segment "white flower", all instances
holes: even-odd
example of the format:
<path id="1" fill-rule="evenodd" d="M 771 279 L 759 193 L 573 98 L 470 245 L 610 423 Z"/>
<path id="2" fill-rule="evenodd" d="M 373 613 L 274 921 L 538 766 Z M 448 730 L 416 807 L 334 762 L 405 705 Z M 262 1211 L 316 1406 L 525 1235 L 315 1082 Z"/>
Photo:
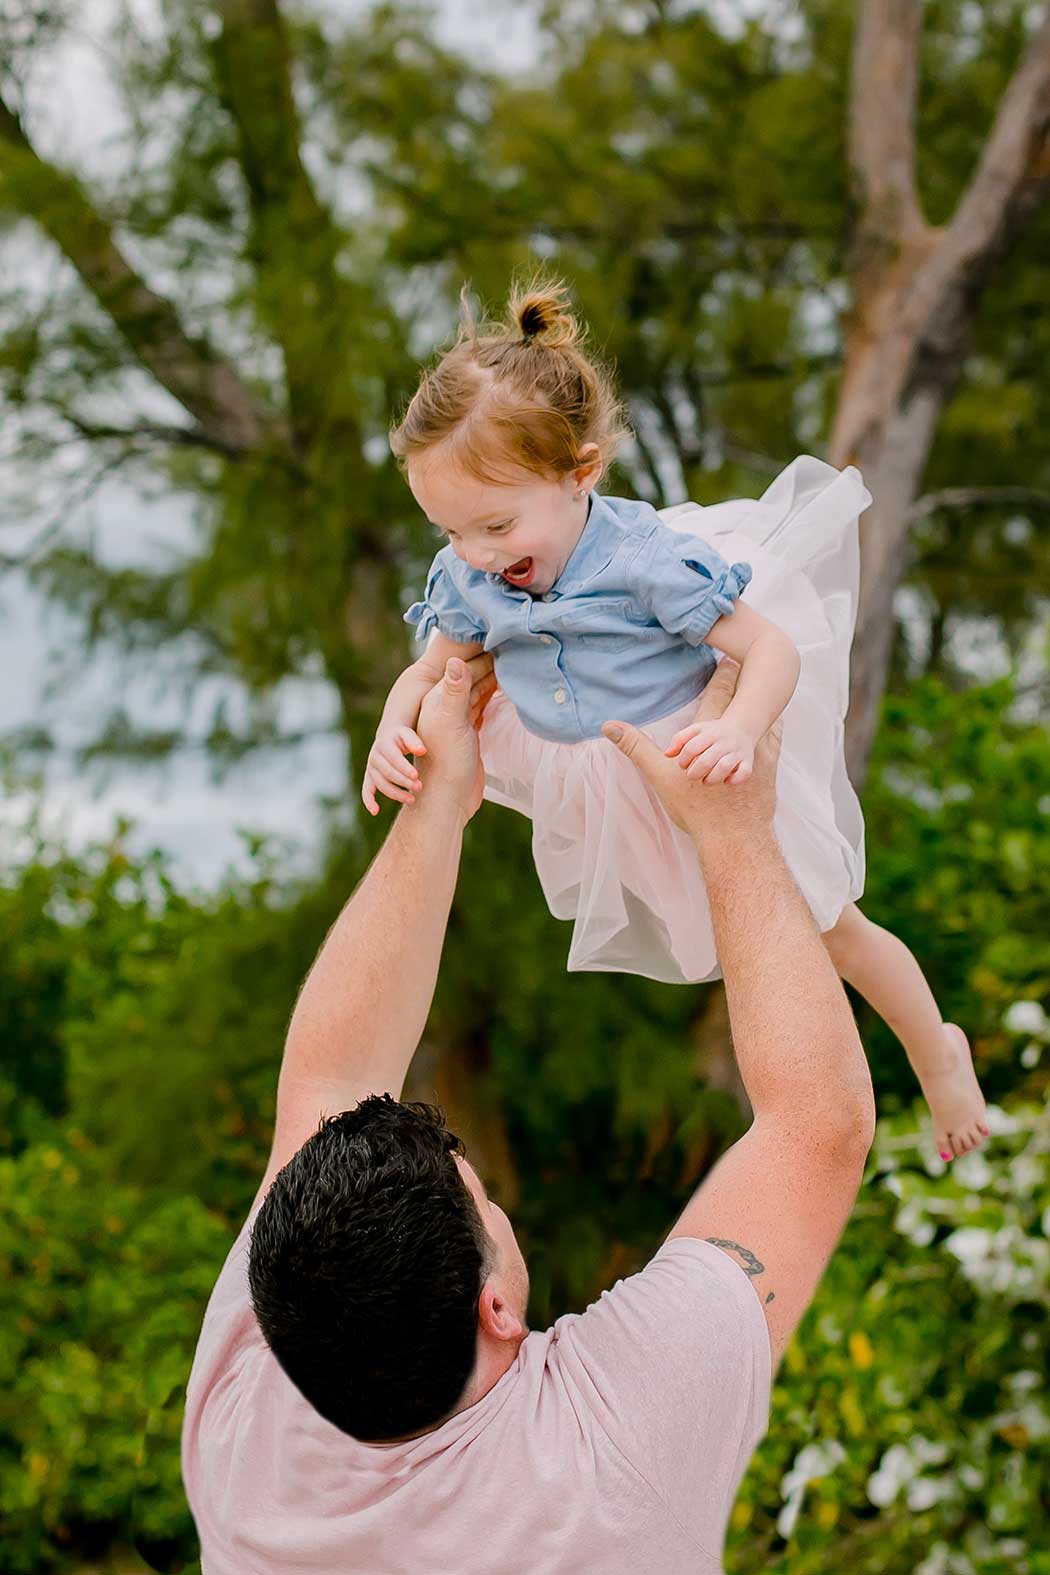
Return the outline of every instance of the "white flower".
<path id="1" fill-rule="evenodd" d="M 1021 1000 L 1013 1003 L 1004 1014 L 1003 1025 L 1010 1032 L 1029 1035 L 1050 1040 L 1050 1020 L 1040 1002 L 1033 1000 Z"/>
<path id="2" fill-rule="evenodd" d="M 920 1512 L 930 1508 L 942 1500 L 951 1496 L 953 1488 L 950 1478 L 944 1477 L 940 1478 L 918 1477 L 908 1485 L 906 1496 L 909 1508 L 916 1512 Z"/>
<path id="3" fill-rule="evenodd" d="M 778 1518 L 777 1529 L 782 1537 L 789 1538 L 797 1521 L 808 1484 L 827 1475 L 846 1459 L 846 1451 L 838 1440 L 830 1439 L 808 1444 L 799 1452 L 782 1481 L 781 1488 L 784 1505 Z"/>
<path id="4" fill-rule="evenodd" d="M 946 1444 L 916 1434 L 906 1443 L 894 1443 L 884 1453 L 875 1472 L 868 1478 L 867 1489 L 869 1500 L 879 1508 L 890 1505 L 906 1486 L 908 1506 L 914 1509 L 927 1508 L 951 1491 L 951 1479 L 925 1479 L 919 1473 L 924 1465 L 943 1465 L 951 1452 Z M 938 1482 L 946 1482 L 948 1486 L 942 1488 Z M 923 1502 L 914 1502 L 915 1495 Z"/>
<path id="5" fill-rule="evenodd" d="M 983 1188 L 993 1179 L 993 1171 L 983 1151 L 979 1149 L 975 1149 L 955 1161 L 953 1167 L 953 1175 L 960 1185 L 976 1190 Z"/>

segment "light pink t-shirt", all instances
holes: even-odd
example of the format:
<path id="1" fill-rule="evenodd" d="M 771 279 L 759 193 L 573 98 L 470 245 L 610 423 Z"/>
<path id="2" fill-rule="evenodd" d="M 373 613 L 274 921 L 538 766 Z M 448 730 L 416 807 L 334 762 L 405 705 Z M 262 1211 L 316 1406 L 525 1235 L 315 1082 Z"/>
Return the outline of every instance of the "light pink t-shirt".
<path id="1" fill-rule="evenodd" d="M 711 1244 L 682 1237 L 663 1246 L 642 1272 L 620 1281 L 582 1314 L 563 1315 L 550 1330 L 528 1334 L 513 1365 L 481 1400 L 423 1437 L 393 1446 L 360 1444 L 320 1417 L 283 1372 L 264 1343 L 251 1308 L 246 1278 L 247 1221 L 219 1276 L 207 1308 L 188 1386 L 182 1444 L 183 1476 L 202 1547 L 202 1575 L 589 1575 L 634 1575 L 641 1568 L 667 1575 L 717 1575 L 728 1517 L 739 1482 L 768 1421 L 772 1361 L 766 1323 L 754 1289 L 737 1263 Z"/>

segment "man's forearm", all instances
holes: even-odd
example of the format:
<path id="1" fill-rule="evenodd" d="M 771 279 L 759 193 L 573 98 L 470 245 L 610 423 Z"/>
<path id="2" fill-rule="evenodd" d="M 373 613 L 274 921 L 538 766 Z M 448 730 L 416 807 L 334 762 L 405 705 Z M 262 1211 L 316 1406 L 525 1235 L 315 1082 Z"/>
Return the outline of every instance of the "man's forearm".
<path id="1" fill-rule="evenodd" d="M 786 865 L 771 828 L 752 829 L 747 836 L 699 842 L 717 949 L 723 972 L 737 1062 L 756 1116 L 775 1112 L 823 1127 L 869 1125 L 875 1115 L 870 1076 L 849 1003 L 807 906 Z"/>
<path id="2" fill-rule="evenodd" d="M 372 1092 L 389 1092 L 398 1097 L 429 1012 L 460 860 L 464 817 L 446 795 L 436 791 L 400 811 L 390 834 L 329 933 L 299 995 L 288 1034 L 280 1079 L 329 1081 L 336 1085 L 360 1084 Z"/>

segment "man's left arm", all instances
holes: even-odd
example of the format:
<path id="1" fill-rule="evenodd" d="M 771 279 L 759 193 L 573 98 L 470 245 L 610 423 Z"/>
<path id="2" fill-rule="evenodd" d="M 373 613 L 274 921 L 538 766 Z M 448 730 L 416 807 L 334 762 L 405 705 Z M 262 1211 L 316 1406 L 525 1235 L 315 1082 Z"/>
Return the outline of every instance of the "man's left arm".
<path id="1" fill-rule="evenodd" d="M 385 842 L 328 935 L 298 997 L 288 1031 L 278 1086 L 275 1134 L 269 1162 L 256 1199 L 259 1203 L 276 1175 L 317 1128 L 322 1116 L 350 1108 L 370 1094 L 388 1092 L 397 1098 L 429 1013 L 460 861 L 463 827 L 480 803 L 482 780 L 476 732 L 471 722 L 491 691 L 491 658 L 479 656 L 473 663 L 449 662 L 444 679 L 424 702 L 418 726 L 429 752 L 417 762 L 423 784 L 415 805 L 401 809 Z"/>

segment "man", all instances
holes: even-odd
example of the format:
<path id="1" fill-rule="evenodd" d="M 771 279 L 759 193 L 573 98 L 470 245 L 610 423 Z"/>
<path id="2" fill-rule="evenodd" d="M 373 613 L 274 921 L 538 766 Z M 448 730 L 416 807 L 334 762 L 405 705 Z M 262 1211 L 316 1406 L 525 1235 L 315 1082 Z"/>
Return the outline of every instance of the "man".
<path id="1" fill-rule="evenodd" d="M 667 1575 L 711 1575 L 720 1570 L 725 1527 L 738 1483 L 767 1424 L 771 1374 L 813 1293 L 854 1202 L 874 1126 L 871 1080 L 842 987 L 777 847 L 772 827 L 777 742 L 763 743 L 751 783 L 733 788 L 694 783 L 634 728 L 608 723 L 606 735 L 629 756 L 695 843 L 709 893 L 738 1060 L 754 1111 L 753 1125 L 710 1172 L 647 1267 L 545 1332 L 526 1330 L 528 1276 L 513 1230 L 435 1111 L 396 1099 L 430 1009 L 466 822 L 480 805 L 482 782 L 474 719 L 492 684 L 484 657 L 470 665 L 453 660 L 421 711 L 423 789 L 415 806 L 400 811 L 385 844 L 328 936 L 294 1009 L 279 1082 L 274 1146 L 259 1192 L 209 1301 L 186 1398 L 183 1473 L 201 1540 L 203 1575 L 428 1575 L 625 1575 L 642 1567 Z M 701 715 L 719 715 L 733 693 L 733 665 L 726 662 L 704 695 Z"/>

